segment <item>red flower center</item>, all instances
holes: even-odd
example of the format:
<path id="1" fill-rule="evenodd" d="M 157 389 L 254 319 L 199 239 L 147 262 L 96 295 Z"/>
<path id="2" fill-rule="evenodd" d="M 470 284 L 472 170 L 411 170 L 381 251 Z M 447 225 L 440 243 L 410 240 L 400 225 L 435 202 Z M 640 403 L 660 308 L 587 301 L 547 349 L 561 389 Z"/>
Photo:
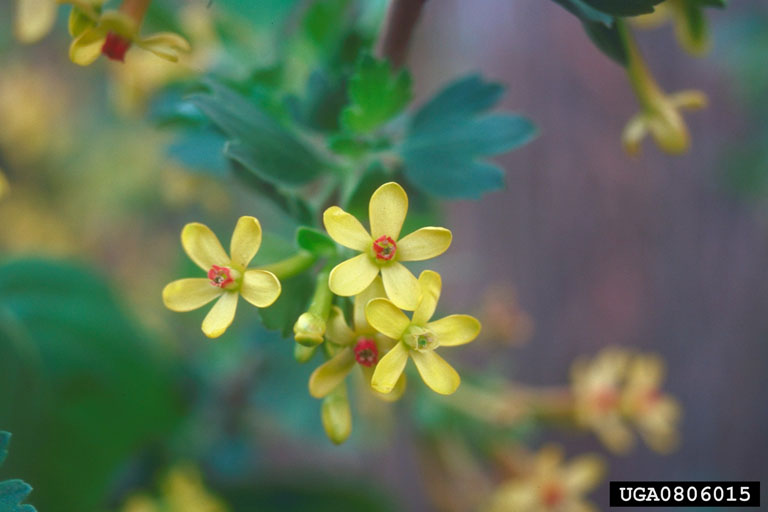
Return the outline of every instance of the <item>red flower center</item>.
<path id="1" fill-rule="evenodd" d="M 385 261 L 391 260 L 395 255 L 397 247 L 395 242 L 390 236 L 383 235 L 373 242 L 373 248 L 376 258 Z"/>
<path id="2" fill-rule="evenodd" d="M 542 503 L 547 507 L 550 508 L 556 507 L 562 503 L 565 497 L 563 490 L 559 485 L 555 484 L 549 484 L 544 487 L 542 491 L 541 498 Z"/>
<path id="3" fill-rule="evenodd" d="M 208 274 L 208 278 L 213 286 L 217 287 L 224 288 L 234 282 L 234 280 L 231 275 L 231 271 L 230 268 L 213 265 Z"/>
<path id="4" fill-rule="evenodd" d="M 360 338 L 354 348 L 355 358 L 358 363 L 367 367 L 370 367 L 376 364 L 378 360 L 378 349 L 374 341 L 368 338 Z"/>
<path id="5" fill-rule="evenodd" d="M 131 45 L 131 41 L 126 39 L 119 35 L 113 32 L 109 32 L 102 47 L 101 52 L 107 57 L 112 60 L 123 62 L 125 57 L 125 54 Z"/>

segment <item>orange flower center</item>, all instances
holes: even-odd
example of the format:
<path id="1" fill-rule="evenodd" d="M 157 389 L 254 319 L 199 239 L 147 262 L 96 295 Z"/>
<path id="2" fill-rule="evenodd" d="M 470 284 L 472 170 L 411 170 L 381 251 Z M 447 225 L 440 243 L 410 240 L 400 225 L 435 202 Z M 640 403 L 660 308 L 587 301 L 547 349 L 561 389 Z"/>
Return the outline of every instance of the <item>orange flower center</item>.
<path id="1" fill-rule="evenodd" d="M 109 32 L 102 47 L 101 52 L 107 57 L 112 60 L 123 62 L 127 51 L 131 45 L 131 41 L 126 39 L 119 35 L 113 32 Z"/>
<path id="2" fill-rule="evenodd" d="M 235 282 L 231 274 L 231 268 L 213 265 L 208 274 L 208 278 L 212 286 L 224 288 Z"/>
<path id="3" fill-rule="evenodd" d="M 354 348 L 355 356 L 356 361 L 363 366 L 370 367 L 374 365 L 378 362 L 378 349 L 374 341 L 369 338 L 360 338 L 357 342 Z"/>
<path id="4" fill-rule="evenodd" d="M 395 241 L 390 236 L 383 235 L 373 242 L 373 250 L 376 257 L 378 260 L 388 261 L 394 258 L 397 248 Z"/>
<path id="5" fill-rule="evenodd" d="M 595 392 L 593 398 L 593 403 L 597 409 L 604 412 L 609 411 L 617 407 L 619 402 L 619 394 L 614 388 L 603 388 Z"/>

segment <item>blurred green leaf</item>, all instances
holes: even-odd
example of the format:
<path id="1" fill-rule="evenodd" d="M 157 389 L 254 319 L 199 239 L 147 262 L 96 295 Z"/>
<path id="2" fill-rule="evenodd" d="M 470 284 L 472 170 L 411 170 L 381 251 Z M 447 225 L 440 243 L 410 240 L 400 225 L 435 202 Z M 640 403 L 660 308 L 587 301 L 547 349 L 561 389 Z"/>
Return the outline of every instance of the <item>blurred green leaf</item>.
<path id="1" fill-rule="evenodd" d="M 43 510 L 61 510 L 87 512 L 99 510 L 117 469 L 140 448 L 167 435 L 179 418 L 179 407 L 172 385 L 169 363 L 156 352 L 151 339 L 125 314 L 104 282 L 91 272 L 79 266 L 51 261 L 31 259 L 13 261 L 0 265 L 0 372 L 0 416 L 7 427 L 15 432 L 14 455 L 7 463 L 14 474 L 36 485 L 35 502 Z"/>
<path id="2" fill-rule="evenodd" d="M 500 99 L 503 89 L 500 85 L 484 82 L 478 75 L 472 75 L 453 82 L 435 96 L 415 114 L 407 130 L 406 138 L 400 149 L 404 164 L 404 173 L 408 179 L 428 194 L 450 198 L 476 198 L 487 192 L 502 188 L 504 182 L 502 168 L 477 160 L 514 149 L 532 140 L 537 132 L 531 121 L 524 117 L 512 114 L 496 114 L 482 116 L 483 112 L 492 106 Z"/>
<path id="3" fill-rule="evenodd" d="M 654 11 L 654 6 L 662 2 L 664 0 L 584 0 L 582 1 L 595 9 L 614 16 L 633 16 L 651 13 Z"/>
<path id="4" fill-rule="evenodd" d="M 386 60 L 378 60 L 369 55 L 365 55 L 359 60 L 349 85 L 349 104 L 341 113 L 341 124 L 345 129 L 357 133 L 367 133 L 372 131 L 401 112 L 409 104 L 411 97 L 411 81 L 409 73 L 405 70 L 394 73 Z"/>
<path id="5" fill-rule="evenodd" d="M 584 21 L 602 23 L 607 26 L 611 25 L 613 22 L 613 16 L 610 15 L 596 9 L 587 4 L 584 0 L 552 0 L 554 1 L 579 18 Z"/>
<path id="6" fill-rule="evenodd" d="M 623 66 L 627 66 L 629 56 L 623 40 L 615 24 L 609 26 L 602 23 L 582 20 L 582 24 L 586 33 L 595 46 L 607 56 Z"/>
<path id="7" fill-rule="evenodd" d="M 297 241 L 297 246 L 318 256 L 326 257 L 336 252 L 336 244 L 326 233 L 316 229 L 304 226 L 298 228 L 296 235 Z"/>
<path id="8" fill-rule="evenodd" d="M 259 308 L 259 313 L 266 328 L 270 330 L 278 330 L 284 338 L 291 337 L 293 326 L 297 319 L 306 309 L 313 291 L 313 279 L 305 272 L 297 276 L 281 280 L 282 288 L 281 295 L 273 305 L 268 308 Z"/>
<path id="9" fill-rule="evenodd" d="M 293 187 L 305 184 L 315 179 L 327 167 L 314 150 L 287 129 L 273 119 L 247 98 L 239 93 L 221 84 L 210 82 L 211 94 L 196 94 L 188 99 L 204 112 L 211 121 L 231 138 L 225 149 L 225 155 L 241 164 L 246 169 L 263 180 L 276 185 Z"/>
<path id="10" fill-rule="evenodd" d="M 184 133 L 168 146 L 167 152 L 169 156 L 187 168 L 207 173 L 216 176 L 222 177 L 229 172 L 229 164 L 221 149 L 226 142 L 226 138 L 220 133 L 209 128 L 205 128 Z"/>

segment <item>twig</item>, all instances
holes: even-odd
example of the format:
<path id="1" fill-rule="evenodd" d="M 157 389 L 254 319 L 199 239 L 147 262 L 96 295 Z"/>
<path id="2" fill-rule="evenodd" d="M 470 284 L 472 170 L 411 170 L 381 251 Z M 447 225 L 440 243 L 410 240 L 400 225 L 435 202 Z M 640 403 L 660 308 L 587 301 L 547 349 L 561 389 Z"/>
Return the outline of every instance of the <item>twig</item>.
<path id="1" fill-rule="evenodd" d="M 394 68 L 403 67 L 413 32 L 425 4 L 428 0 L 392 0 L 381 33 L 377 42 L 375 51 L 377 58 L 388 58 Z"/>

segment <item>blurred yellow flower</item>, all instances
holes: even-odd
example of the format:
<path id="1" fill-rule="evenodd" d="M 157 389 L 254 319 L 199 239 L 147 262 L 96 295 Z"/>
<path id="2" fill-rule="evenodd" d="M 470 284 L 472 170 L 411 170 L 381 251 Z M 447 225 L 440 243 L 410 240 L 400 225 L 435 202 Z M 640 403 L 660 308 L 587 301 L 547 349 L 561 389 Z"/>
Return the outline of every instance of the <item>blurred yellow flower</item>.
<path id="1" fill-rule="evenodd" d="M 677 401 L 668 395 L 662 393 L 661 386 L 664 375 L 664 363 L 659 357 L 651 355 L 637 355 L 630 364 L 621 403 L 622 411 L 629 420 L 634 423 L 645 442 L 655 450 L 663 453 L 671 451 L 678 444 L 678 437 L 677 426 L 681 416 L 681 409 Z"/>
<path id="2" fill-rule="evenodd" d="M 223 502 L 208 492 L 197 469 L 188 465 L 182 465 L 172 469 L 164 481 L 161 488 L 162 492 L 161 498 L 155 499 L 145 495 L 136 495 L 131 497 L 122 508 L 122 512 L 226 512 L 228 509 Z"/>
<path id="3" fill-rule="evenodd" d="M 374 369 L 378 363 L 380 354 L 392 349 L 395 343 L 392 339 L 376 332 L 369 324 L 365 317 L 365 307 L 371 299 L 384 297 L 384 291 L 380 278 L 376 278 L 368 288 L 354 298 L 353 329 L 348 326 L 343 313 L 337 306 L 333 308 L 326 328 L 325 337 L 330 344 L 333 357 L 316 369 L 312 374 L 309 381 L 309 393 L 316 398 L 321 398 L 327 395 L 341 383 L 357 363 L 363 374 L 365 382 L 370 384 Z M 401 375 L 390 394 L 376 394 L 388 401 L 398 400 L 405 388 L 405 375 Z"/>
<path id="4" fill-rule="evenodd" d="M 169 32 L 163 32 L 144 37 L 140 36 L 139 30 L 149 4 L 149 0 L 124 0 L 119 11 L 111 10 L 103 12 L 94 21 L 86 17 L 77 22 L 70 23 L 70 29 L 73 40 L 70 46 L 69 54 L 72 62 L 84 66 L 90 65 L 102 54 L 113 60 L 124 61 L 126 52 L 134 44 L 162 58 L 172 62 L 178 61 L 179 52 L 187 52 L 191 50 L 189 43 L 180 35 Z"/>
<path id="5" fill-rule="evenodd" d="M 578 360 L 572 366 L 571 377 L 576 419 L 579 424 L 594 431 L 604 444 L 614 452 L 625 452 L 630 449 L 633 443 L 633 436 L 623 419 L 620 408 L 621 388 L 629 358 L 629 353 L 619 349 L 609 348 L 600 352 L 592 361 Z"/>
<path id="6" fill-rule="evenodd" d="M 413 274 L 400 261 L 420 261 L 435 257 L 446 251 L 450 244 L 452 236 L 449 230 L 439 227 L 424 227 L 400 239 L 400 234 L 408 209 L 408 196 L 398 183 L 390 182 L 378 188 L 373 194 L 369 202 L 370 234 L 355 217 L 335 205 L 324 212 L 323 219 L 327 232 L 339 244 L 360 252 L 360 254 L 339 264 L 331 271 L 329 282 L 330 290 L 341 296 L 354 296 L 366 289 L 380 273 L 386 294 L 397 307 L 411 311 L 416 307 L 419 296 L 419 285 Z"/>
<path id="7" fill-rule="evenodd" d="M 691 7 L 691 0 L 668 0 L 656 6 L 653 13 L 632 18 L 633 24 L 641 28 L 650 29 L 656 28 L 669 22 L 673 24 L 676 37 L 682 48 L 694 55 L 702 55 L 710 49 L 710 42 L 706 22 L 700 6 Z"/>
<path id="8" fill-rule="evenodd" d="M 562 450 L 553 446 L 546 446 L 528 462 L 527 469 L 522 476 L 511 479 L 501 485 L 492 495 L 487 512 L 582 512 L 597 511 L 596 506 L 584 500 L 584 496 L 598 484 L 604 473 L 604 464 L 597 456 L 585 455 L 577 457 L 568 463 L 564 463 Z"/>
<path id="9" fill-rule="evenodd" d="M 655 450 L 662 452 L 670 451 L 677 443 L 677 426 L 680 416 L 680 408 L 675 400 L 661 392 L 660 387 L 663 376 L 663 363 L 658 357 L 647 355 L 634 355 L 624 349 L 608 348 L 602 351 L 591 361 L 577 360 L 572 367 L 572 388 L 576 419 L 579 424 L 593 430 L 607 447 L 615 452 L 624 453 L 634 445 L 635 437 L 629 426 L 634 425 L 648 445 Z"/>
<path id="10" fill-rule="evenodd" d="M 410 320 L 392 301 L 382 298 L 371 300 L 368 304 L 365 311 L 368 322 L 374 329 L 397 342 L 393 348 L 378 362 L 371 381 L 372 388 L 381 393 L 391 392 L 404 370 L 409 357 L 413 360 L 424 382 L 435 392 L 448 395 L 456 391 L 460 384 L 460 377 L 453 367 L 434 351 L 437 347 L 462 345 L 474 341 L 481 329 L 480 321 L 468 315 L 451 315 L 435 321 L 430 321 L 436 309 L 441 291 L 441 277 L 435 272 L 427 270 L 421 273 L 418 282 L 421 292 L 415 310 Z"/>
<path id="11" fill-rule="evenodd" d="M 629 29 L 622 21 L 617 21 L 617 25 L 623 37 L 628 54 L 627 73 L 636 96 L 641 107 L 641 111 L 630 119 L 623 130 L 622 142 L 626 152 L 631 155 L 639 154 L 641 141 L 649 134 L 663 151 L 672 154 L 686 153 L 690 145 L 690 135 L 680 110 L 698 110 L 707 106 L 707 98 L 701 91 L 687 90 L 672 94 L 665 93 L 658 85 L 648 69 Z"/>
<path id="12" fill-rule="evenodd" d="M 38 41 L 50 32 L 55 22 L 58 8 L 58 3 L 54 0 L 16 0 L 16 9 L 14 21 L 14 34 L 17 40 L 23 43 L 33 43 Z"/>
<path id="13" fill-rule="evenodd" d="M 223 334 L 233 321 L 239 296 L 259 308 L 269 307 L 280 295 L 281 285 L 277 277 L 269 271 L 246 268 L 259 249 L 262 237 L 260 223 L 255 217 L 244 216 L 239 219 L 232 236 L 230 246 L 230 256 L 226 253 L 215 234 L 205 224 L 191 223 L 184 227 L 181 237 L 183 247 L 189 258 L 207 273 L 207 278 L 190 278 L 174 281 L 165 287 L 162 294 L 165 306 L 173 311 L 184 312 L 197 309 L 214 300 L 219 299 L 202 322 L 202 330 L 209 337 L 214 338 Z"/>

